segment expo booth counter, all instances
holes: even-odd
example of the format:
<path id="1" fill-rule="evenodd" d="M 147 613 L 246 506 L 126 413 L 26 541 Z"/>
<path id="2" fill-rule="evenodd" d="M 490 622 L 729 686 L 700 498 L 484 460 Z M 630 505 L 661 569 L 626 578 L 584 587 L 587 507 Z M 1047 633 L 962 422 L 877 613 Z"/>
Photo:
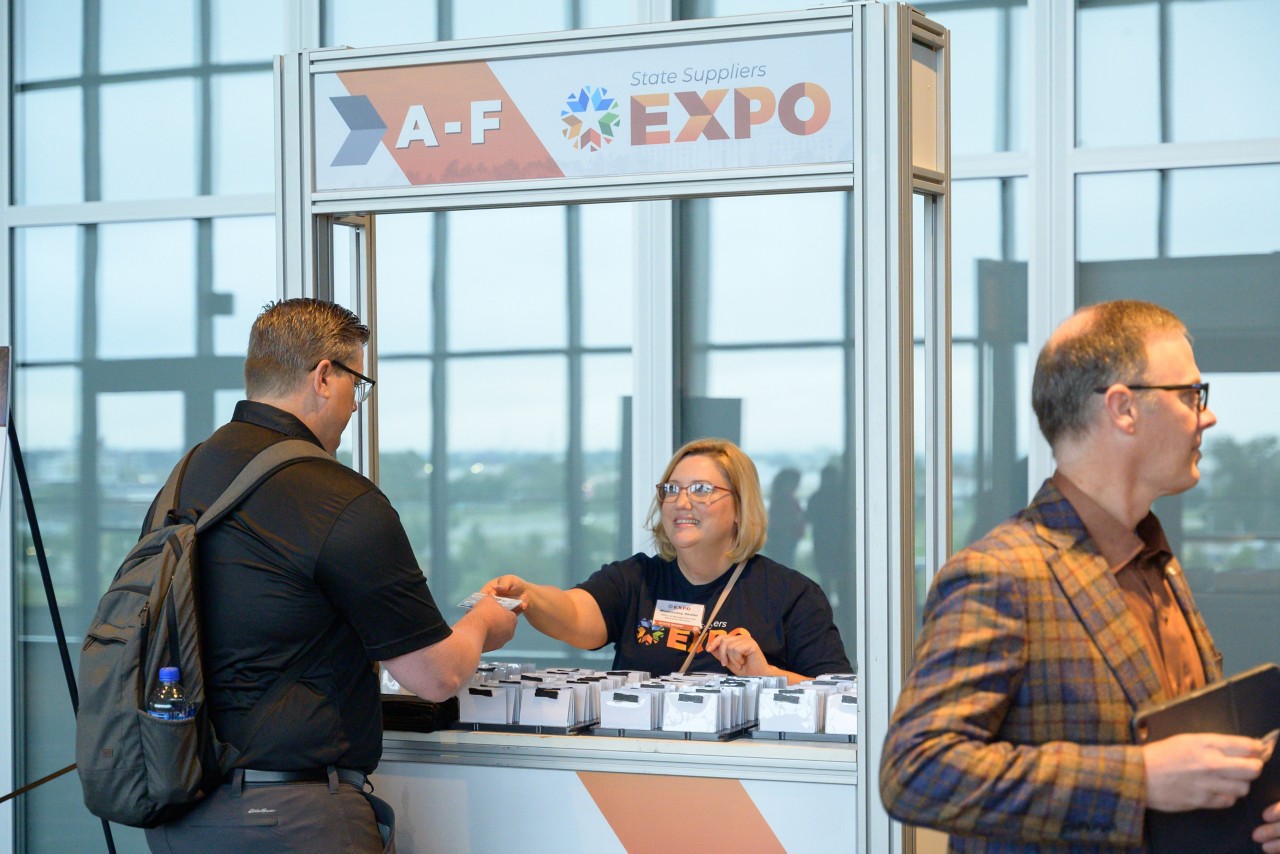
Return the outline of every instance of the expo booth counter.
<path id="1" fill-rule="evenodd" d="M 838 843 L 843 850 L 853 850 L 856 837 L 857 745 L 853 744 L 749 739 L 718 741 L 442 730 L 428 733 L 386 731 L 382 761 L 372 779 L 377 795 L 390 803 L 397 815 L 397 850 L 405 854 L 430 851 L 617 852 L 673 847 L 710 851 L 793 852 L 825 850 Z"/>
<path id="2" fill-rule="evenodd" d="M 379 379 L 377 222 L 383 215 L 625 202 L 636 205 L 632 229 L 622 235 L 638 265 L 631 296 L 634 339 L 624 474 L 633 507 L 648 506 L 653 483 L 679 438 L 679 242 L 673 237 L 682 199 L 833 191 L 844 194 L 844 359 L 849 412 L 840 443 L 849 489 L 850 567 L 859 614 L 850 642 L 866 702 L 857 711 L 865 761 L 860 769 L 854 744 L 741 741 L 718 742 L 487 732 L 387 733 L 377 792 L 396 808 L 400 851 L 618 851 L 678 847 L 699 850 L 910 850 L 911 839 L 884 811 L 874 781 L 885 733 L 914 639 L 916 566 L 942 566 L 950 544 L 949 37 L 946 30 L 903 2 L 866 0 L 806 10 L 375 48 L 322 48 L 287 54 L 276 61 L 278 279 L 283 296 L 335 299 L 354 309 L 371 329 L 365 372 Z M 354 422 L 353 467 L 379 483 L 379 393 L 375 391 Z M 433 554 L 448 555 L 447 477 L 432 478 Z M 432 310 L 417 318 L 424 340 L 448 312 Z M 430 412 L 445 421 L 446 384 L 437 383 Z M 426 306 L 444 298 L 443 277 L 432 274 Z M 443 472 L 449 445 L 433 437 L 434 465 Z M 645 550 L 649 535 L 636 525 L 632 550 Z M 434 235 L 444 259 L 449 233 L 440 227 Z"/>

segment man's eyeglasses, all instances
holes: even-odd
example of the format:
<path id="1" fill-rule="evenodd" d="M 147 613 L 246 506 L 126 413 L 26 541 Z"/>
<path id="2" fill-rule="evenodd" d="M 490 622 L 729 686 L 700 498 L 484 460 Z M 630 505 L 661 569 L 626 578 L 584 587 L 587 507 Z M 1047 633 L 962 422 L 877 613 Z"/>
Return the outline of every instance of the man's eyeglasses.
<path id="1" fill-rule="evenodd" d="M 339 361 L 334 359 L 330 359 L 331 364 L 349 374 L 353 377 L 355 400 L 357 404 L 362 403 L 367 399 L 373 388 L 376 384 L 376 381 L 352 369 Z"/>
<path id="2" fill-rule="evenodd" d="M 1208 406 L 1210 384 L 1206 382 L 1199 383 L 1155 385 L 1125 384 L 1131 390 L 1159 390 L 1182 391 L 1193 391 L 1197 393 L 1195 406 L 1198 411 L 1204 411 Z M 1104 393 L 1108 390 L 1109 386 L 1095 388 L 1094 393 Z"/>
<path id="3" fill-rule="evenodd" d="M 660 502 L 669 503 L 677 500 L 681 492 L 687 492 L 690 501 L 704 504 L 709 502 L 717 490 L 733 493 L 733 490 L 715 485 L 705 481 L 696 481 L 684 487 L 671 482 L 664 482 L 656 485 Z"/>

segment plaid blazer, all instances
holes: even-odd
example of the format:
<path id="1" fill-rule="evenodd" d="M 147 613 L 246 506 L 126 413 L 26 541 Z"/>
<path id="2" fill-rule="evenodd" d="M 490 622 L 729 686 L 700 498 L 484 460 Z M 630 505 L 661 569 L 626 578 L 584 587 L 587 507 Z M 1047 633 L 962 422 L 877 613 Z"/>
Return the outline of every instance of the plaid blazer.
<path id="1" fill-rule="evenodd" d="M 1145 784 L 1141 751 L 1132 742 L 1131 721 L 1137 709 L 1167 699 L 1135 618 L 1130 614 L 1118 584 L 1072 506 L 1048 480 L 1030 506 L 951 559 L 939 572 L 926 601 L 924 625 L 912 666 L 892 718 L 880 768 L 881 797 L 889 813 L 903 822 L 950 832 L 952 851 L 1011 852 L 1056 851 L 1142 851 Z M 1170 584 L 1194 636 L 1209 682 L 1221 678 L 1221 662 L 1175 558 L 1167 568 Z"/>

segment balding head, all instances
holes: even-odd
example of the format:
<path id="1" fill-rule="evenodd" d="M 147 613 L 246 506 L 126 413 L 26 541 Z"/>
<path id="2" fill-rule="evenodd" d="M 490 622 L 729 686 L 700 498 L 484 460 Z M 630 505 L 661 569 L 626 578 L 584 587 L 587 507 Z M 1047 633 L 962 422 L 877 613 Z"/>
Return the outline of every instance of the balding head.
<path id="1" fill-rule="evenodd" d="M 1089 431 L 1097 404 L 1094 389 L 1118 383 L 1133 384 L 1141 382 L 1147 370 L 1147 343 L 1152 336 L 1173 333 L 1186 335 L 1186 327 L 1172 312 L 1149 302 L 1124 300 L 1102 303 L 1080 309 L 1057 328 L 1039 355 L 1033 381 L 1033 404 L 1042 434 L 1055 449 L 1062 440 L 1081 437 Z"/>

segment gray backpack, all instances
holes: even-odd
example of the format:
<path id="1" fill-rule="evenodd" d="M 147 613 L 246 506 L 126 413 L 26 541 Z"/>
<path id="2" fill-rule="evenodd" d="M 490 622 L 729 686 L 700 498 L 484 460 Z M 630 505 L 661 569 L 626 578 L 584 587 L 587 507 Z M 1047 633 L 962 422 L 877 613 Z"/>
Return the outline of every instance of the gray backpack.
<path id="1" fill-rule="evenodd" d="M 195 448 L 175 467 L 157 498 L 148 530 L 125 558 L 99 605 L 84 638 L 78 676 L 80 703 L 76 724 L 76 758 L 87 809 L 105 820 L 138 827 L 153 827 L 178 817 L 215 789 L 241 752 L 217 739 L 207 712 L 197 596 L 196 539 L 276 471 L 306 459 L 332 457 L 310 442 L 292 438 L 272 445 L 255 456 L 204 514 L 177 507 L 179 486 Z M 185 720 L 163 720 L 149 715 L 144 707 L 163 666 L 178 666 L 186 695 L 196 712 Z M 274 704 L 300 675 L 322 639 L 318 637 L 254 707 L 248 732 L 253 733 Z"/>

